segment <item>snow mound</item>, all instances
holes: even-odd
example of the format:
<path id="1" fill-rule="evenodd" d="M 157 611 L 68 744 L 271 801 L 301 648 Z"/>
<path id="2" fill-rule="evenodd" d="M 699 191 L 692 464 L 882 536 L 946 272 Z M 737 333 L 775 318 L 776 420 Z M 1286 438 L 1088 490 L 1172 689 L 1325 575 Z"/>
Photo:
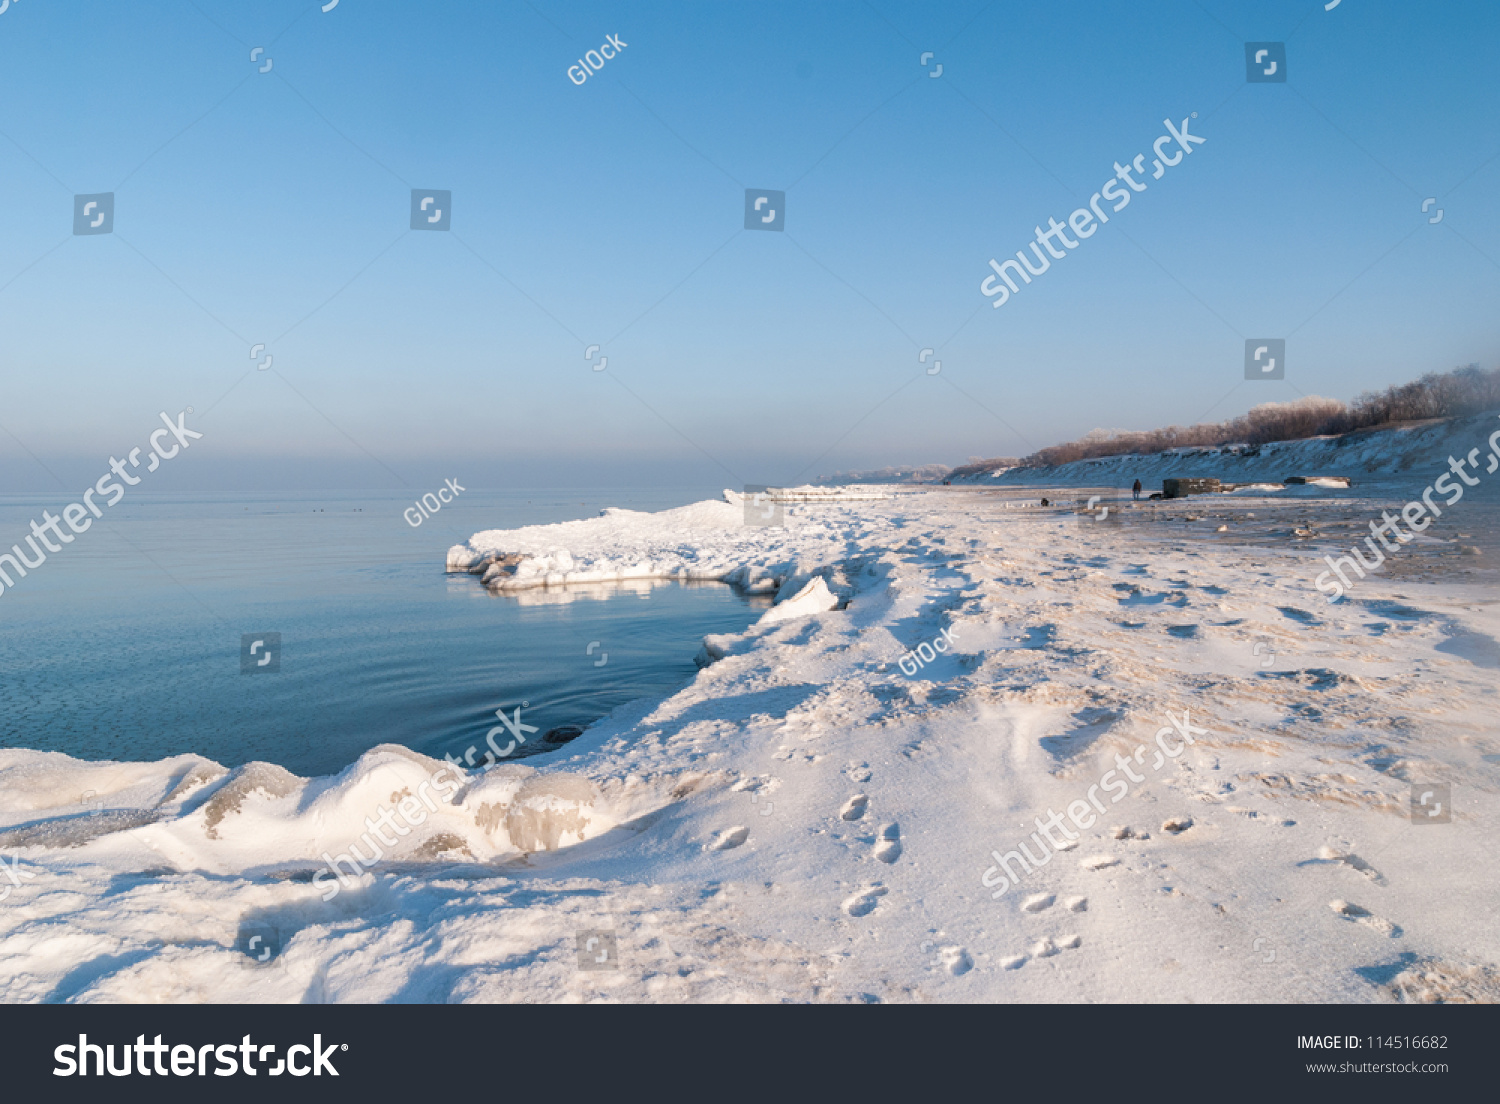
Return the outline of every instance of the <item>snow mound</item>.
<path id="1" fill-rule="evenodd" d="M 149 855 L 155 866 L 164 858 L 175 868 L 226 872 L 282 866 L 318 867 L 333 856 L 379 851 L 377 862 L 486 861 L 566 848 L 609 831 L 617 823 L 595 782 L 577 774 L 538 771 L 515 763 L 472 772 L 396 745 L 380 745 L 335 776 L 305 779 L 271 763 L 252 762 L 228 771 L 205 760 L 216 780 L 181 793 L 184 757 L 153 763 L 88 763 L 53 753 L 6 751 L 0 778 L 29 777 L 46 781 L 54 798 L 42 817 L 9 789 L 4 791 L 13 809 L 0 822 L 0 849 L 81 849 L 90 861 Z M 103 777 L 130 781 L 124 791 L 143 803 L 134 807 L 80 810 L 75 795 Z"/>
<path id="2" fill-rule="evenodd" d="M 838 598 L 830 592 L 825 581 L 821 576 L 817 576 L 800 589 L 796 594 L 767 610 L 758 623 L 763 625 L 823 612 L 834 609 L 838 603 Z"/>
<path id="3" fill-rule="evenodd" d="M 784 593 L 789 580 L 800 584 L 821 569 L 848 556 L 848 506 L 888 496 L 845 492 L 838 488 L 799 488 L 780 508 L 782 524 L 756 524 L 747 518 L 742 496 L 726 489 L 723 501 L 706 501 L 655 513 L 610 509 L 593 518 L 558 524 L 479 532 L 447 552 L 447 570 L 476 574 L 487 588 L 508 593 L 565 587 L 575 590 L 584 585 L 647 585 L 651 579 L 724 581 L 752 593 Z"/>

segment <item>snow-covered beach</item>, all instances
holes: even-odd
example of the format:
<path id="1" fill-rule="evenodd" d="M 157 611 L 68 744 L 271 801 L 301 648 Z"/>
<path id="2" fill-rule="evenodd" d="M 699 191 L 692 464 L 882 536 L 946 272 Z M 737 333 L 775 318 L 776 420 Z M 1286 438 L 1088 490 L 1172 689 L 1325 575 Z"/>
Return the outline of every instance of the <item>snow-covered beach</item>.
<path id="1" fill-rule="evenodd" d="M 1363 521 L 1428 478 L 1416 469 L 1378 488 L 1302 488 L 1144 505 L 1117 527 L 1038 501 L 1047 489 L 896 488 L 811 494 L 781 504 L 783 525 L 749 525 L 738 495 L 654 514 L 611 510 L 596 519 L 477 534 L 447 557 L 478 586 L 542 588 L 645 577 L 718 578 L 779 599 L 745 634 L 705 640 L 698 677 L 677 694 L 620 708 L 556 754 L 479 773 L 387 745 L 332 777 L 304 779 L 267 763 L 226 770 L 191 755 L 156 763 L 84 763 L 55 753 L 0 751 L 0 999 L 8 1001 L 1420 1001 L 1500 998 L 1500 886 L 1493 877 L 1500 742 L 1493 730 L 1500 629 L 1491 582 L 1444 558 L 1426 576 L 1370 577 L 1333 605 L 1312 585 L 1321 563 L 1297 525 L 1332 509 Z M 997 895 L 997 865 L 1025 843 L 1031 863 Z M 1424 823 L 1411 814 L 1417 783 L 1446 802 Z M 354 878 L 351 847 L 366 856 L 379 839 L 380 861 Z"/>

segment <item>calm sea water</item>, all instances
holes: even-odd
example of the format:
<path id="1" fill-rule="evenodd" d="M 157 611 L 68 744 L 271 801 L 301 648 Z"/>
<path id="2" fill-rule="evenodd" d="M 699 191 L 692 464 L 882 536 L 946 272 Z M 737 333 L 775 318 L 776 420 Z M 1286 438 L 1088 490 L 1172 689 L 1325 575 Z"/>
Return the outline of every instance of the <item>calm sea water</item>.
<path id="1" fill-rule="evenodd" d="M 490 596 L 473 576 L 444 574 L 445 549 L 478 531 L 595 516 L 605 505 L 657 510 L 707 497 L 694 492 L 469 491 L 416 530 L 401 518 L 412 494 L 370 493 L 213 497 L 131 495 L 0 598 L 0 745 L 57 751 L 85 759 L 147 760 L 193 751 L 228 765 L 264 759 L 304 775 L 335 772 L 378 743 L 395 742 L 435 756 L 481 746 L 501 707 L 540 728 L 592 722 L 627 700 L 670 693 L 695 674 L 693 658 L 703 634 L 740 631 L 760 614 L 761 605 L 721 584 L 638 583 L 628 587 L 557 588 L 509 597 Z M 0 536 L 5 549 L 29 530 L 29 521 L 65 504 L 54 495 L 0 497 Z M 241 674 L 242 634 L 280 633 L 279 671 Z"/>

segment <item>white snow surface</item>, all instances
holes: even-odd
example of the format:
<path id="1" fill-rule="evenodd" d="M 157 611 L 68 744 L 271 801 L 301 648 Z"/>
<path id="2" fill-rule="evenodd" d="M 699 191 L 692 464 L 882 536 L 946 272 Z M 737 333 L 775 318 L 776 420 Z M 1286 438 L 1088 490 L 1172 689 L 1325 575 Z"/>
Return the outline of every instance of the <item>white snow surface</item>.
<path id="1" fill-rule="evenodd" d="M 599 518 L 510 530 L 485 530 L 449 550 L 446 563 L 450 571 L 477 570 L 496 554 L 517 559 L 518 563 L 491 564 L 481 572 L 481 581 L 490 588 L 505 591 L 658 578 L 726 581 L 755 592 L 788 586 L 800 590 L 816 572 L 826 572 L 848 554 L 852 533 L 836 522 L 832 527 L 817 523 L 826 504 L 883 501 L 891 494 L 871 489 L 802 487 L 778 492 L 762 506 L 746 506 L 743 495 L 725 489 L 722 501 L 706 501 L 654 514 L 615 508 L 603 510 Z M 806 519 L 798 528 L 803 538 L 792 545 L 782 539 L 780 524 L 746 524 L 747 517 L 757 517 L 774 508 L 781 515 Z"/>
<path id="2" fill-rule="evenodd" d="M 0 750 L 0 1000 L 15 1001 L 517 1002 L 1350 1001 L 1497 999 L 1500 884 L 1491 874 L 1499 836 L 1500 740 L 1494 732 L 1500 626 L 1494 597 L 1474 585 L 1368 581 L 1333 607 L 1312 586 L 1316 561 L 1298 547 L 1249 547 L 1082 524 L 1067 511 L 1017 510 L 986 492 L 934 488 L 863 501 L 788 504 L 783 526 L 750 526 L 733 500 L 477 535 L 448 556 L 458 570 L 491 554 L 514 557 L 530 587 L 650 577 L 726 578 L 784 599 L 747 632 L 705 640 L 702 671 L 676 694 L 623 706 L 558 753 L 469 776 L 356 883 L 328 899 L 322 853 L 343 854 L 382 810 L 425 793 L 442 765 L 398 746 L 377 747 L 336 776 L 304 779 L 268 763 L 226 769 L 194 755 L 147 763 L 82 762 L 54 753 Z M 1102 774 L 1184 713 L 1203 734 L 1145 777 L 1095 824 L 998 898 L 982 882 L 996 860 L 1086 793 Z M 1451 823 L 1415 824 L 1408 814 L 1413 784 L 1451 784 Z M 262 966 L 241 952 L 245 932 L 274 930 L 281 952 Z M 910 649 L 951 638 L 911 677 L 897 664 Z M 582 946 L 614 948 L 603 967 Z"/>

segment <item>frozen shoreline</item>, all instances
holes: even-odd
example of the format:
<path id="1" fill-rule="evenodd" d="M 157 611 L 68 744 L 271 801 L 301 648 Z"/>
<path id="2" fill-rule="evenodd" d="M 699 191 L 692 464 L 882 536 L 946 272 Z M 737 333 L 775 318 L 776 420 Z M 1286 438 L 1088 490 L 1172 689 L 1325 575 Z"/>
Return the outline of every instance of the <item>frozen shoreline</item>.
<path id="1" fill-rule="evenodd" d="M 787 507 L 786 527 L 746 526 L 742 507 L 729 501 L 476 535 L 447 558 L 460 571 L 492 553 L 520 555 L 501 585 L 547 586 L 611 578 L 720 578 L 782 599 L 745 633 L 705 640 L 705 670 L 677 695 L 622 707 L 557 754 L 474 778 L 399 841 L 388 861 L 327 902 L 316 871 L 366 832 L 365 822 L 444 766 L 400 747 L 379 747 L 336 776 L 304 780 L 262 763 L 227 771 L 194 755 L 154 763 L 85 763 L 47 752 L 0 751 L 0 852 L 16 875 L 0 908 L 0 998 L 7 1000 L 415 1000 L 1358 1001 L 1499 996 L 1500 935 L 1478 921 L 1496 907 L 1500 888 L 1469 876 L 1495 852 L 1500 744 L 1491 733 L 1500 656 L 1500 617 L 1486 587 L 1374 579 L 1337 607 L 1317 605 L 1300 549 L 1198 542 L 1177 534 L 1100 532 L 1065 512 L 1008 509 L 995 497 L 933 490 Z M 1073 849 L 1056 853 L 998 901 L 981 881 L 1002 854 L 1184 710 L 1205 734 L 1109 809 Z M 1412 782 L 1451 784 L 1453 823 L 1415 826 L 1406 814 Z M 615 969 L 580 969 L 578 933 L 605 931 L 618 943 Z M 273 930 L 281 942 L 271 966 L 251 966 L 237 944 L 249 930 Z M 947 629 L 957 644 L 908 676 L 898 661 Z M 554 850 L 534 850 L 557 814 Z"/>
<path id="2" fill-rule="evenodd" d="M 847 554 L 836 529 L 801 525 L 800 539 L 792 549 L 777 535 L 783 526 L 746 524 L 744 495 L 725 489 L 722 501 L 706 501 L 656 513 L 607 508 L 598 518 L 510 530 L 485 530 L 447 551 L 447 571 L 477 573 L 485 587 L 505 591 L 646 579 L 726 581 L 751 593 L 778 592 L 778 599 L 786 596 L 783 587 L 801 588 L 813 574 Z M 793 518 L 816 522 L 812 507 L 884 501 L 892 495 L 863 490 L 805 487 L 780 491 L 769 504 Z"/>

